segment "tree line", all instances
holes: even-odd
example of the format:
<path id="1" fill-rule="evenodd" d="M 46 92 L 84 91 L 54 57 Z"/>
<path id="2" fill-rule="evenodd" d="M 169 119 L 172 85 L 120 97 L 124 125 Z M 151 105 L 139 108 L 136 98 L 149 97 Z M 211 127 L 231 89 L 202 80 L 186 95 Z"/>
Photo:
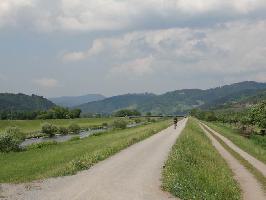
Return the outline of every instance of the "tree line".
<path id="1" fill-rule="evenodd" d="M 6 110 L 0 111 L 0 119 L 3 120 L 25 120 L 44 119 L 68 119 L 79 118 L 81 113 L 81 110 L 79 109 L 70 109 L 57 106 L 54 107 L 48 110 L 42 111 L 20 111 Z"/>
<path id="2" fill-rule="evenodd" d="M 206 111 L 198 109 L 195 109 L 191 110 L 190 114 L 195 117 L 202 120 L 209 121 L 219 121 L 223 123 L 228 123 L 238 125 L 244 130 L 252 126 L 256 126 L 262 129 L 262 133 L 265 134 L 266 124 L 266 101 L 263 101 L 246 109 L 239 111 L 225 111 L 223 112 L 219 111 L 213 112 L 215 111 Z"/>

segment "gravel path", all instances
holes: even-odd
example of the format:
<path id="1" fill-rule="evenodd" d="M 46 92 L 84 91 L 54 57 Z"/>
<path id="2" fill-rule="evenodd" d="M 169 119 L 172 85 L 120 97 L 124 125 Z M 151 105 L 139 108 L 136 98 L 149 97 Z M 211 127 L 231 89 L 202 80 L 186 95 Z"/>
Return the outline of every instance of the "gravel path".
<path id="1" fill-rule="evenodd" d="M 82 200 L 153 200 L 160 200 L 175 199 L 168 193 L 161 191 L 160 184 L 161 172 L 161 168 L 167 158 L 168 153 L 183 129 L 188 119 L 184 119 L 179 122 L 176 131 L 172 126 L 155 135 L 136 144 L 97 164 L 88 170 L 84 171 L 72 176 L 47 179 L 41 182 L 35 182 L 27 184 L 22 184 L 16 185 L 6 184 L 2 185 L 3 196 L 9 197 L 6 199 L 31 199 L 46 200 L 50 199 L 57 200 L 61 199 L 66 200 L 73 200 L 77 199 Z"/>
<path id="2" fill-rule="evenodd" d="M 212 132 L 224 142 L 232 149 L 239 154 L 259 171 L 266 177 L 266 165 L 264 163 L 257 159 L 252 156 L 238 147 L 238 146 L 233 143 L 228 139 L 214 130 L 212 129 L 208 126 L 204 124 L 203 125 Z"/>
<path id="3" fill-rule="evenodd" d="M 266 196 L 260 184 L 257 180 L 241 163 L 224 148 L 212 135 L 208 132 L 204 126 L 200 124 L 201 127 L 205 133 L 210 139 L 211 140 L 213 145 L 218 151 L 228 164 L 229 166 L 232 170 L 234 174 L 236 179 L 240 185 L 241 189 L 243 193 L 243 199 L 246 200 L 265 200 Z"/>

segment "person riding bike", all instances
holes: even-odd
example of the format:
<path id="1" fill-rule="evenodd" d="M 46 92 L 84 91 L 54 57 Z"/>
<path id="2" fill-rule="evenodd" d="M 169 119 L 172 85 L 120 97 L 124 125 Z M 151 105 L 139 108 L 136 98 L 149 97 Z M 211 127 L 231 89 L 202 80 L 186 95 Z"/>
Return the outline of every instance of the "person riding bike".
<path id="1" fill-rule="evenodd" d="M 174 117 L 174 129 L 176 129 L 178 120 L 177 117 Z"/>

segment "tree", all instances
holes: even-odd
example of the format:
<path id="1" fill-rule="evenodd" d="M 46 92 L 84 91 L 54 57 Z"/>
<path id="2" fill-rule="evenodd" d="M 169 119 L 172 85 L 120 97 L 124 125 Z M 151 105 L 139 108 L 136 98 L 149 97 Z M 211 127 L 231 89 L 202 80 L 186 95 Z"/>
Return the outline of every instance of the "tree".
<path id="1" fill-rule="evenodd" d="M 266 101 L 264 101 L 260 103 L 251 108 L 250 116 L 251 118 L 251 122 L 252 120 L 253 124 L 255 124 L 264 129 L 266 129 Z"/>
<path id="2" fill-rule="evenodd" d="M 134 116 L 140 116 L 141 114 L 138 110 L 134 109 L 123 109 L 118 111 L 114 114 L 116 117 Z"/>
<path id="3" fill-rule="evenodd" d="M 70 111 L 71 113 L 71 118 L 79 118 L 81 113 L 81 110 L 79 109 L 74 109 Z"/>
<path id="4" fill-rule="evenodd" d="M 57 133 L 58 129 L 56 126 L 49 123 L 44 123 L 42 126 L 42 133 L 44 133 L 48 135 L 50 136 L 48 137 L 51 137 L 55 135 Z"/>
<path id="5" fill-rule="evenodd" d="M 68 128 L 69 132 L 70 132 L 74 134 L 79 134 L 79 133 L 81 129 L 79 125 L 74 123 L 71 124 L 71 126 L 70 124 Z"/>

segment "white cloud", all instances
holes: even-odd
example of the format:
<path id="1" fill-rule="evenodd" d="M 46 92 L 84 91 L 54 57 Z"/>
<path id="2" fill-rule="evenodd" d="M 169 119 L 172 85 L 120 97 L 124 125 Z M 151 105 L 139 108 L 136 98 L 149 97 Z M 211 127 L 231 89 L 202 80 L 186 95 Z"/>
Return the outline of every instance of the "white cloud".
<path id="1" fill-rule="evenodd" d="M 58 86 L 58 81 L 56 79 L 48 78 L 40 78 L 42 79 L 37 79 L 33 80 L 33 82 L 40 86 L 44 88 L 54 88 Z"/>
<path id="2" fill-rule="evenodd" d="M 150 31 L 138 31 L 108 38 L 98 38 L 93 44 L 100 43 L 100 51 L 93 50 L 94 44 L 89 50 L 72 54 L 72 60 L 78 60 L 88 58 L 100 61 L 103 58 L 110 60 L 109 65 L 111 69 L 111 74 L 119 74 L 124 73 L 140 76 L 156 71 L 171 71 L 174 73 L 187 73 L 184 71 L 191 71 L 194 73 L 206 73 L 206 76 L 214 74 L 233 76 L 237 74 L 255 74 L 266 69 L 266 37 L 266 21 L 257 21 L 256 23 L 247 21 L 229 22 L 212 28 L 202 28 L 198 29 L 182 28 L 167 29 Z"/>
<path id="3" fill-rule="evenodd" d="M 62 56 L 62 60 L 65 61 L 79 61 L 98 54 L 103 50 L 103 45 L 101 40 L 95 40 L 92 45 L 87 51 L 83 52 L 70 52 L 66 53 Z"/>
<path id="4" fill-rule="evenodd" d="M 123 1 L 111 0 L 96 0 L 98 1 L 85 0 L 1 0 L 0 5 L 0 26 L 13 25 L 28 24 L 28 28 L 33 26 L 42 31 L 54 31 L 58 30 L 65 31 L 102 31 L 115 30 L 134 29 L 161 28 L 166 26 L 169 27 L 188 26 L 212 23 L 212 24 L 239 19 L 244 19 L 248 17 L 264 18 L 266 9 L 266 0 L 173 0 L 166 0 L 162 1 L 154 0 L 127 0 Z"/>
<path id="5" fill-rule="evenodd" d="M 139 58 L 135 59 L 119 65 L 111 69 L 111 75 L 120 76 L 120 75 L 124 75 L 128 77 L 132 76 L 130 75 L 137 76 L 141 76 L 152 73 L 153 71 L 152 65 L 153 59 L 153 57 L 151 56 L 147 56 L 149 57 Z"/>
<path id="6" fill-rule="evenodd" d="M 0 3 L 0 27 L 6 25 L 16 25 L 19 18 L 18 12 L 21 10 L 31 8 L 33 7 L 34 0 L 1 0 Z"/>

